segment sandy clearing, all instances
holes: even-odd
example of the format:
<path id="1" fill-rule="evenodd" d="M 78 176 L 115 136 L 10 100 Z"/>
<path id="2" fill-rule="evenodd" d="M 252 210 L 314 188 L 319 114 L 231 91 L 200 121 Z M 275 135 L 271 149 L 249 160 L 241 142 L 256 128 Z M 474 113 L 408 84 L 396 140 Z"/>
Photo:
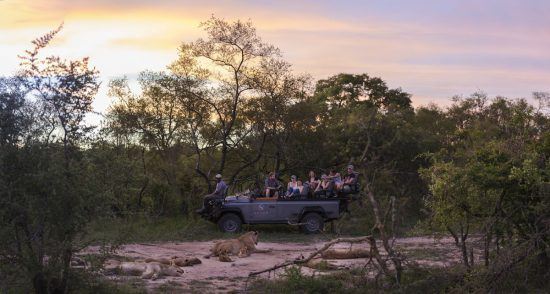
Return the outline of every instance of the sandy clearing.
<path id="1" fill-rule="evenodd" d="M 168 258 L 175 256 L 186 258 L 197 257 L 202 260 L 202 264 L 183 268 L 185 273 L 180 277 L 167 277 L 156 280 L 144 280 L 148 289 L 153 290 L 165 284 L 178 288 L 184 292 L 198 292 L 207 291 L 207 293 L 237 291 L 244 289 L 248 274 L 252 271 L 262 270 L 283 262 L 307 255 L 322 246 L 325 242 L 319 242 L 308 244 L 287 242 L 283 243 L 269 242 L 259 242 L 258 249 L 271 249 L 270 253 L 254 253 L 250 256 L 242 258 L 232 257 L 233 262 L 221 262 L 216 258 L 204 259 L 204 255 L 208 254 L 214 240 L 205 242 L 196 242 L 152 243 L 128 244 L 120 247 L 115 254 L 138 260 L 142 260 L 146 258 Z M 441 267 L 460 262 L 460 254 L 451 238 L 436 239 L 429 237 L 414 237 L 396 239 L 396 245 L 409 259 L 421 265 Z M 330 260 L 330 262 L 345 268 L 361 267 L 366 263 L 366 259 L 354 259 L 352 260 Z M 95 253 L 99 252 L 99 247 L 90 247 L 82 253 Z M 368 249 L 368 243 L 354 244 L 353 248 L 361 248 Z M 284 271 L 279 269 L 275 274 L 264 274 L 263 277 L 275 277 Z M 337 244 L 332 248 L 349 248 L 351 244 Z M 304 268 L 305 273 L 313 273 L 312 269 Z M 121 280 L 133 278 L 116 277 Z"/>

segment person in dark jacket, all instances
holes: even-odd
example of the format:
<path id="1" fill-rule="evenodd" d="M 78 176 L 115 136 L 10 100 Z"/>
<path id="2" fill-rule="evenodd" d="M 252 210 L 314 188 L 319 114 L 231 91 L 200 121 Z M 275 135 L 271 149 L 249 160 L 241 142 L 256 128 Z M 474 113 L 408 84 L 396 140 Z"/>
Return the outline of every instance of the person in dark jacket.
<path id="1" fill-rule="evenodd" d="M 347 194 L 350 193 L 355 193 L 359 191 L 357 191 L 358 175 L 354 170 L 354 166 L 352 165 L 348 165 L 347 170 L 347 174 L 344 179 L 342 191 Z"/>

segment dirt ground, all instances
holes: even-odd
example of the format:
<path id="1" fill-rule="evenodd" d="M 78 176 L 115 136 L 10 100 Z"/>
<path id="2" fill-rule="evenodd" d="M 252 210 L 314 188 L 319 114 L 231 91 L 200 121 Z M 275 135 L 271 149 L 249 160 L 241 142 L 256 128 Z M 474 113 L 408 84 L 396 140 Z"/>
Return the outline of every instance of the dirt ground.
<path id="1" fill-rule="evenodd" d="M 184 267 L 184 274 L 180 277 L 166 277 L 155 280 L 142 280 L 138 277 L 110 277 L 121 281 L 145 283 L 146 288 L 154 292 L 160 288 L 166 290 L 173 289 L 182 292 L 224 293 L 244 290 L 249 272 L 265 269 L 288 260 L 296 259 L 302 255 L 306 256 L 322 246 L 325 242 L 315 242 L 310 244 L 296 243 L 267 243 L 259 241 L 258 249 L 271 249 L 270 253 L 254 253 L 250 256 L 241 258 L 232 257 L 233 262 L 221 262 L 216 258 L 206 259 L 202 257 L 208 253 L 214 242 L 184 242 L 149 244 L 130 244 L 122 246 L 115 254 L 132 259 L 141 260 L 148 258 L 169 258 L 173 256 L 184 257 L 198 257 L 203 263 L 192 267 Z M 460 262 L 460 253 L 450 238 L 435 239 L 430 237 L 398 238 L 395 244 L 399 250 L 405 254 L 409 260 L 425 266 L 443 267 Z M 367 259 L 353 259 L 351 260 L 330 260 L 330 262 L 342 268 L 363 267 Z M 284 271 L 279 269 L 276 273 L 262 274 L 264 278 L 274 278 Z M 368 243 L 352 245 L 354 249 L 363 248 L 368 250 Z M 337 244 L 332 248 L 349 248 L 351 244 Z M 96 253 L 100 248 L 92 247 L 85 250 L 89 253 Z M 313 269 L 303 268 L 306 273 L 312 273 Z"/>

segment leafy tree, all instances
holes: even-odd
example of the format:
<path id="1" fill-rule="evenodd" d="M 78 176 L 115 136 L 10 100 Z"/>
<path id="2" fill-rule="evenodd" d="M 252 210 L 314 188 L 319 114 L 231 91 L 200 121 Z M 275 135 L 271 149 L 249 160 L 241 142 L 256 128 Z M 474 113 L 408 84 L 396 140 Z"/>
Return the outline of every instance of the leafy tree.
<path id="1" fill-rule="evenodd" d="M 24 139 L 23 137 L 30 129 L 32 121 L 30 117 L 27 117 L 25 109 L 30 107 L 24 98 L 25 94 L 22 83 L 18 80 L 14 78 L 0 78 L 0 146 L 12 146 Z"/>
<path id="2" fill-rule="evenodd" d="M 430 196 L 427 200 L 427 207 L 431 210 L 430 219 L 435 228 L 446 230 L 454 236 L 457 244 L 462 249 L 464 265 L 470 268 L 474 263 L 467 241 L 472 231 L 483 233 L 484 245 L 484 264 L 488 267 L 504 263 L 508 267 L 514 267 L 516 260 L 503 261 L 506 257 L 500 253 L 535 242 L 530 252 L 524 251 L 523 260 L 529 256 L 536 256 L 543 263 L 548 263 L 545 241 L 548 237 L 548 227 L 543 224 L 550 208 L 544 195 L 548 180 L 548 154 L 544 149 L 548 131 L 548 116 L 522 100 L 510 100 L 499 96 L 490 102 L 483 93 L 477 93 L 466 99 L 456 99 L 444 119 L 453 122 L 454 127 L 443 147 L 432 156 L 433 164 L 422 172 L 429 183 Z"/>
<path id="3" fill-rule="evenodd" d="M 148 168 L 158 168 L 161 181 L 165 183 L 173 195 L 180 195 L 181 199 L 185 198 L 184 191 L 178 178 L 180 167 L 177 162 L 188 145 L 196 140 L 196 130 L 201 123 L 208 119 L 209 115 L 201 101 L 189 98 L 197 93 L 191 93 L 189 89 L 196 89 L 201 81 L 192 78 L 159 72 L 143 72 L 140 76 L 139 80 L 142 90 L 139 95 L 132 93 L 125 79 L 118 79 L 110 82 L 110 94 L 117 98 L 117 102 L 112 106 L 108 113 L 110 128 L 117 135 L 129 138 L 129 144 L 138 144 L 149 150 L 151 155 L 159 159 L 162 164 L 147 165 L 144 158 L 142 158 L 144 172 Z M 163 197 L 158 206 L 158 213 L 163 214 L 167 203 Z M 140 194 L 144 194 L 142 188 Z M 148 185 L 148 181 L 144 185 Z"/>
<path id="4" fill-rule="evenodd" d="M 3 265 L 16 266 L 27 279 L 37 293 L 67 292 L 71 274 L 70 262 L 74 252 L 80 249 L 77 239 L 85 232 L 85 225 L 102 211 L 101 190 L 90 181 L 87 162 L 79 148 L 90 128 L 83 124 L 84 117 L 91 109 L 91 102 L 98 89 L 97 70 L 89 68 L 87 59 L 68 61 L 55 57 L 40 58 L 39 53 L 59 31 L 61 27 L 33 41 L 34 48 L 22 56 L 22 69 L 19 78 L 27 95 L 22 96 L 19 91 L 3 92 L 7 102 L 12 104 L 7 111 L 11 116 L 4 133 L 9 134 L 0 157 L 0 166 L 2 170 L 0 217 L 2 221 L 0 254 Z M 30 124 L 28 118 L 33 118 L 31 132 L 19 127 Z M 22 107 L 26 104 L 34 107 Z"/>
<path id="5" fill-rule="evenodd" d="M 203 95 L 198 95 L 194 97 L 207 103 L 212 115 L 210 122 L 205 121 L 205 129 L 201 132 L 204 136 L 208 132 L 209 138 L 200 143 L 210 143 L 201 148 L 194 144 L 197 155 L 196 171 L 204 177 L 209 175 L 201 166 L 199 159 L 204 152 L 211 161 L 216 162 L 214 170 L 219 173 L 223 173 L 226 169 L 231 153 L 238 154 L 238 148 L 251 148 L 251 145 L 244 146 L 252 136 L 261 135 L 264 131 L 261 125 L 250 125 L 242 118 L 242 112 L 248 100 L 256 94 L 258 89 L 258 72 L 262 72 L 262 65 L 270 59 L 279 56 L 279 50 L 273 46 L 263 42 L 250 22 L 237 21 L 232 23 L 213 17 L 201 24 L 208 35 L 207 39 L 199 39 L 194 42 L 183 44 L 180 48 L 179 58 L 170 68 L 176 73 L 192 73 L 196 76 L 205 78 L 210 81 L 209 91 Z M 248 160 L 236 167 L 229 178 L 233 181 L 241 170 L 257 161 L 258 157 L 254 157 L 252 161 Z M 260 143 L 258 151 L 263 148 L 263 143 Z M 219 146 L 219 158 L 217 155 Z"/>
<path id="6" fill-rule="evenodd" d="M 188 170 L 194 170 L 206 185 L 208 191 L 212 189 L 212 173 L 226 170 L 226 180 L 231 184 L 239 183 L 241 187 L 257 176 L 255 165 L 274 148 L 279 155 L 291 130 L 292 120 L 296 119 L 296 115 L 289 111 L 289 107 L 305 99 L 309 78 L 292 74 L 289 64 L 280 58 L 277 49 L 261 41 L 251 24 L 239 22 L 232 23 L 213 18 L 203 24 L 209 35 L 208 39 L 182 45 L 179 58 L 169 67 L 170 72 L 143 72 L 139 79 L 141 90 L 139 95 L 131 92 L 125 79 L 112 80 L 110 84 L 110 94 L 118 99 L 108 112 L 108 129 L 113 130 L 112 135 L 124 137 L 131 144 L 140 144 L 148 150 L 148 155 L 157 154 L 161 160 L 153 160 L 154 164 L 143 163 L 150 170 L 148 178 L 161 176 L 171 189 L 170 195 L 179 195 L 188 207 L 198 193 L 186 194 L 186 190 L 197 190 L 197 185 L 186 175 Z M 194 160 L 194 164 L 189 164 L 188 160 Z M 151 170 L 153 166 L 161 172 Z M 266 149 L 268 143 L 270 150 Z"/>

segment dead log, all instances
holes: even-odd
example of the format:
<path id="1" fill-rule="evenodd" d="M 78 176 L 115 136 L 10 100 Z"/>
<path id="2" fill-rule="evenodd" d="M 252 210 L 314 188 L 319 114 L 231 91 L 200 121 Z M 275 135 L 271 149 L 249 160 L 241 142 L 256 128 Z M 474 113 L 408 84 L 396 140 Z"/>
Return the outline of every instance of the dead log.
<path id="1" fill-rule="evenodd" d="M 339 238 L 332 240 L 328 242 L 321 248 L 312 253 L 305 259 L 300 258 L 282 263 L 266 269 L 249 273 L 249 277 L 258 275 L 266 272 L 270 272 L 275 270 L 281 268 L 292 265 L 302 265 L 306 264 L 318 255 L 324 252 L 328 249 L 335 244 L 340 243 L 360 243 L 368 241 L 373 237 L 369 235 L 369 236 L 360 237 L 352 238 Z"/>
<path id="2" fill-rule="evenodd" d="M 351 259 L 366 258 L 370 258 L 371 256 L 370 251 L 364 249 L 344 250 L 336 250 L 332 249 L 334 250 L 328 250 L 320 254 L 323 259 Z"/>

